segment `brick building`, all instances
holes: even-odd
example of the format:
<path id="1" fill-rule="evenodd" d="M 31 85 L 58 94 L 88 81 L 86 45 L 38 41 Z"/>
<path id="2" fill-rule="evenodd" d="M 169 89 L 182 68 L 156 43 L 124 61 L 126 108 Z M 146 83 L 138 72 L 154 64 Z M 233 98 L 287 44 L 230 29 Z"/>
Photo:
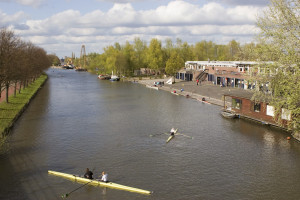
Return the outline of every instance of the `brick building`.
<path id="1" fill-rule="evenodd" d="M 261 100 L 251 100 L 253 93 L 249 91 L 243 90 L 242 90 L 237 93 L 235 92 L 228 93 L 224 95 L 224 101 L 225 103 L 226 99 L 231 98 L 231 108 L 228 109 L 232 112 L 233 112 L 240 117 L 249 119 L 261 122 L 261 123 L 269 125 L 279 126 L 279 124 L 274 120 L 275 112 L 274 107 L 269 105 L 270 98 L 263 101 Z M 282 123 L 285 125 L 291 120 L 291 113 L 290 111 L 286 109 L 282 109 L 280 114 L 281 114 Z"/>
<path id="2" fill-rule="evenodd" d="M 198 79 L 201 81 L 207 81 L 211 82 L 216 85 L 219 85 L 223 87 L 235 87 L 245 89 L 255 89 L 256 83 L 257 82 L 253 82 L 253 78 L 260 75 L 264 73 L 265 68 L 260 68 L 258 62 L 242 61 L 187 61 L 185 64 L 185 68 L 181 70 L 177 73 L 176 78 L 187 81 L 195 81 Z"/>

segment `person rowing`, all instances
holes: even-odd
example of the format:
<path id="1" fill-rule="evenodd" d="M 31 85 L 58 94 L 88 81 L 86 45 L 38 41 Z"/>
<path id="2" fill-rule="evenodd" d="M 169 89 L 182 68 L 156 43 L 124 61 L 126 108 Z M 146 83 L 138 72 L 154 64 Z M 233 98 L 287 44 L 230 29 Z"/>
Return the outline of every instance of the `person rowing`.
<path id="1" fill-rule="evenodd" d="M 86 171 L 85 175 L 84 173 L 84 178 L 93 179 L 93 178 L 92 175 L 93 177 L 93 172 L 88 169 L 90 168 L 87 168 Z"/>
<path id="2" fill-rule="evenodd" d="M 108 179 L 108 174 L 107 173 L 103 171 L 102 174 L 101 181 L 103 182 L 107 182 L 105 183 L 109 182 Z"/>
<path id="3" fill-rule="evenodd" d="M 170 129 L 170 134 L 171 136 L 175 136 L 175 134 L 176 130 L 172 127 L 171 131 Z"/>

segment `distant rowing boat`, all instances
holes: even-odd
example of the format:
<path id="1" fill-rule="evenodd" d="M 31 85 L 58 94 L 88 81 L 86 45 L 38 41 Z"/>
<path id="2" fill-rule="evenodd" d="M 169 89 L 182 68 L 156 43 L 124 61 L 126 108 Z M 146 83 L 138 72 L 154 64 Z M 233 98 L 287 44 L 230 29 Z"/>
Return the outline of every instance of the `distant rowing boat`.
<path id="1" fill-rule="evenodd" d="M 167 143 L 176 136 L 172 135 L 170 136 L 169 137 L 166 142 Z"/>
<path id="2" fill-rule="evenodd" d="M 174 135 L 170 135 L 166 142 L 167 143 L 172 139 L 174 138 L 176 133 L 178 129 L 177 128 L 174 132 Z"/>
<path id="3" fill-rule="evenodd" d="M 89 183 L 90 185 L 108 187 L 114 189 L 124 190 L 128 191 L 133 192 L 144 194 L 150 194 L 153 192 L 145 190 L 127 186 L 111 182 L 102 182 L 98 180 L 92 179 L 83 178 L 76 175 L 69 174 L 65 173 L 48 170 L 48 174 L 52 174 L 53 175 L 58 176 L 75 181 L 81 183 Z"/>

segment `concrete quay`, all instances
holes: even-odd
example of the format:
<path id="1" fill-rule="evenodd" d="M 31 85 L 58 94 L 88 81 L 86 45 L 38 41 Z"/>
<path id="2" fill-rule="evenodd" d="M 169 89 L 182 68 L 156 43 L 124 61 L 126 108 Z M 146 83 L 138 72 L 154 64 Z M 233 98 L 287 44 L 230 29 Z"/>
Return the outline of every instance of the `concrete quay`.
<path id="1" fill-rule="evenodd" d="M 224 101 L 222 98 L 224 94 L 234 91 L 238 93 L 241 92 L 242 94 L 243 90 L 243 89 L 238 88 L 224 87 L 217 86 L 207 81 L 205 81 L 198 85 L 197 84 L 196 82 L 187 81 L 183 81 L 178 79 L 176 79 L 174 84 L 168 85 L 170 84 L 166 84 L 167 79 L 149 79 L 145 80 L 140 80 L 138 81 L 139 83 L 144 85 L 153 86 L 154 82 L 163 81 L 165 82 L 164 86 L 158 86 L 159 90 L 164 90 L 170 92 L 176 91 L 177 94 L 202 101 L 202 98 L 205 98 L 205 101 L 208 103 L 223 107 L 224 105 Z M 231 100 L 230 98 L 226 98 L 226 106 L 229 107 L 231 106 Z"/>

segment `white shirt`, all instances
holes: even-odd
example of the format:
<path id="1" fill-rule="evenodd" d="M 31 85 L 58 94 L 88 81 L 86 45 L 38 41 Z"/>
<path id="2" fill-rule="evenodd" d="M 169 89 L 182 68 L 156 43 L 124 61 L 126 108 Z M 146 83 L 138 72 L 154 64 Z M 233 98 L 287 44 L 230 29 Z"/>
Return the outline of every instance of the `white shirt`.
<path id="1" fill-rule="evenodd" d="M 103 174 L 105 175 L 102 175 L 101 181 L 106 182 L 107 182 L 108 178 L 108 174 Z"/>

